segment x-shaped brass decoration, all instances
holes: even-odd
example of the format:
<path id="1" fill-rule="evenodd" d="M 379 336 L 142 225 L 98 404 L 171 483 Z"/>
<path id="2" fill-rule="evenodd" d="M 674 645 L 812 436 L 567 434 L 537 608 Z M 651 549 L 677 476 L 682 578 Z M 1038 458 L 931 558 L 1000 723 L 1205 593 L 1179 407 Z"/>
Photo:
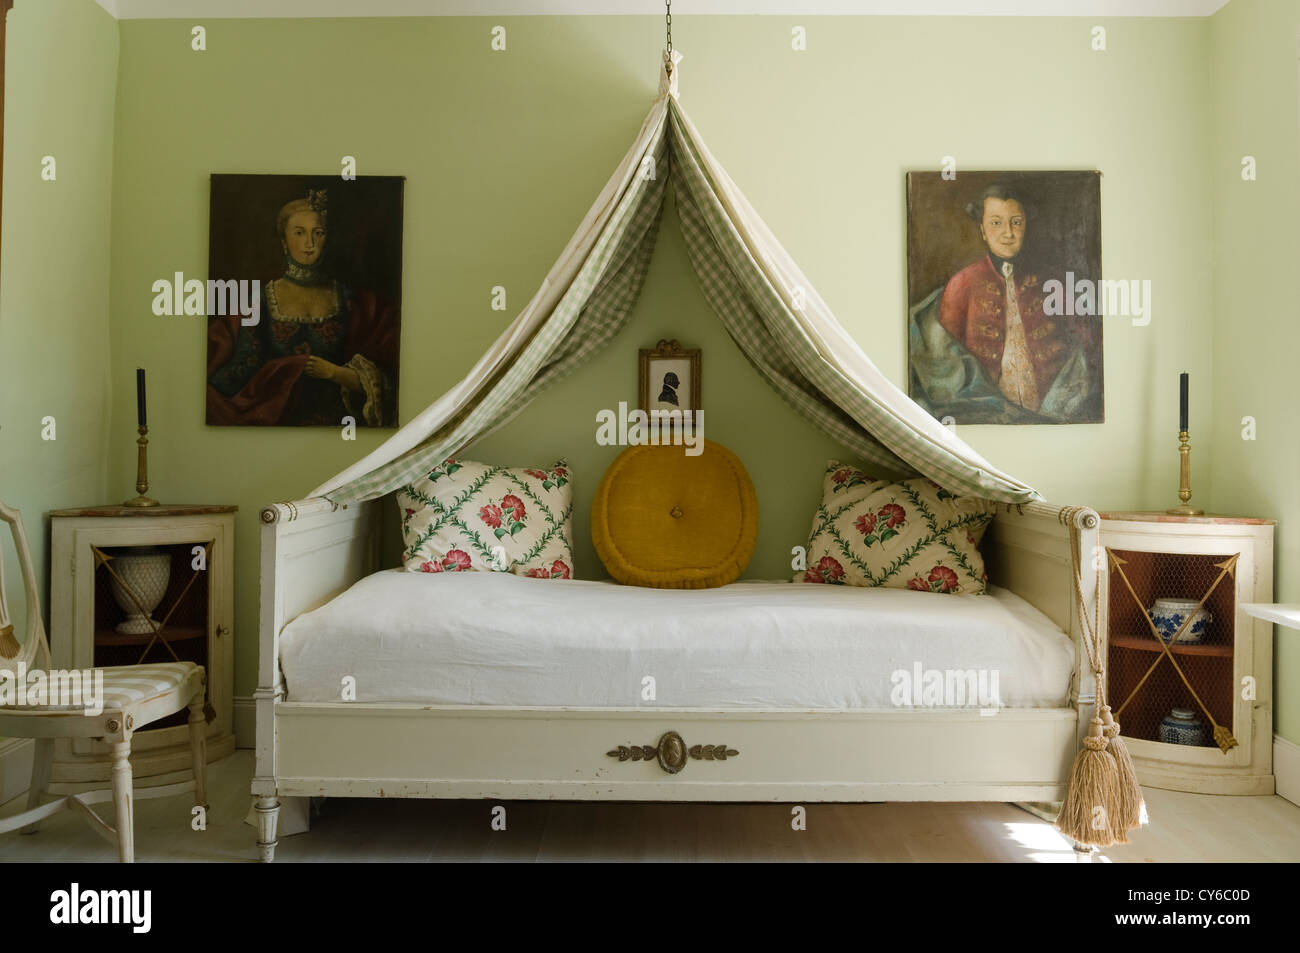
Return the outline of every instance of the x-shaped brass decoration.
<path id="1" fill-rule="evenodd" d="M 199 569 L 194 570 L 190 578 L 175 599 L 161 622 L 156 621 L 144 607 L 132 587 L 125 582 L 112 566 L 113 557 L 92 544 L 91 548 L 95 555 L 97 565 L 103 565 L 107 571 L 118 583 L 153 629 L 152 636 L 135 664 L 142 664 L 155 642 L 159 640 L 162 631 L 203 570 Z M 202 565 L 207 566 L 215 540 L 210 540 L 202 545 L 204 550 L 204 561 Z M 170 643 L 164 638 L 163 643 L 175 661 L 180 661 Z"/>
<path id="2" fill-rule="evenodd" d="M 1183 672 L 1169 646 L 1176 643 L 1223 579 L 1229 576 L 1235 578 L 1235 568 L 1240 554 L 1234 554 L 1223 561 L 1213 565 L 1221 571 L 1199 602 L 1195 610 L 1187 614 L 1182 624 L 1168 643 L 1160 636 L 1149 613 L 1134 590 L 1123 569 L 1127 562 L 1120 558 L 1108 546 L 1107 551 L 1112 571 L 1117 572 L 1136 603 L 1153 637 L 1161 648 L 1161 655 L 1155 659 L 1126 699 L 1115 711 L 1115 718 L 1120 715 L 1163 659 L 1167 658 L 1199 707 L 1211 724 L 1215 741 L 1225 754 L 1239 744 L 1228 728 L 1217 723 Z"/>

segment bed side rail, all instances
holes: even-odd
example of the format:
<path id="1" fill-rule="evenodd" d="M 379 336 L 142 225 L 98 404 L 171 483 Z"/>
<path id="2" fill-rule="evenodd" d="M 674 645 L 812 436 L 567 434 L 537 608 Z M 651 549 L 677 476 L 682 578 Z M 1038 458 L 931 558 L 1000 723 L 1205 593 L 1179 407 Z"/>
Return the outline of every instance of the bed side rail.
<path id="1" fill-rule="evenodd" d="M 1093 562 L 1098 552 L 1100 517 L 1094 509 L 1036 502 L 1017 505 L 998 505 L 998 513 L 986 533 L 985 559 L 990 581 L 1015 593 L 1045 614 L 1070 636 L 1075 646 L 1075 670 L 1071 686 L 1071 702 L 1081 708 L 1095 703 L 1095 681 L 1084 645 L 1085 622 L 1081 615 L 1086 612 L 1089 622 L 1097 618 L 1097 575 Z M 1077 537 L 1082 561 L 1080 578 L 1083 612 L 1078 608 L 1075 589 L 1076 577 L 1071 558 L 1071 536 Z"/>

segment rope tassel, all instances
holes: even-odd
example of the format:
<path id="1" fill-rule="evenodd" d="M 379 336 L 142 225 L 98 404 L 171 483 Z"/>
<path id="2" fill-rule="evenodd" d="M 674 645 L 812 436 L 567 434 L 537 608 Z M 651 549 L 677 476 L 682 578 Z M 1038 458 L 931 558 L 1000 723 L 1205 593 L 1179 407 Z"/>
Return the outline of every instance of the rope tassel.
<path id="1" fill-rule="evenodd" d="M 1116 762 L 1120 809 L 1117 816 L 1116 829 L 1122 831 L 1132 830 L 1141 826 L 1145 818 L 1143 795 L 1130 754 L 1120 735 L 1120 725 L 1113 717 L 1109 705 L 1102 705 L 1101 717 L 1108 750 Z"/>
<path id="2" fill-rule="evenodd" d="M 1119 773 L 1115 758 L 1109 751 L 1101 718 L 1094 716 L 1089 733 L 1073 764 L 1061 810 L 1055 825 L 1063 835 L 1078 843 L 1101 847 L 1128 842 L 1124 831 L 1120 829 L 1121 807 Z"/>
<path id="3" fill-rule="evenodd" d="M 1106 679 L 1103 636 L 1099 623 L 1103 573 L 1101 563 L 1096 564 L 1097 578 L 1091 617 L 1088 612 L 1083 590 L 1081 544 L 1077 533 L 1071 532 L 1069 536 L 1074 585 L 1075 608 L 1082 630 L 1082 643 L 1097 684 L 1097 714 L 1092 718 L 1089 732 L 1073 764 L 1061 809 L 1056 822 L 1058 830 L 1077 844 L 1104 847 L 1128 842 L 1127 832 L 1140 826 L 1145 816 L 1142 794 L 1131 758 L 1119 736 L 1120 727 L 1106 702 Z M 1073 527 L 1078 508 L 1064 508 L 1058 516 L 1063 525 Z"/>

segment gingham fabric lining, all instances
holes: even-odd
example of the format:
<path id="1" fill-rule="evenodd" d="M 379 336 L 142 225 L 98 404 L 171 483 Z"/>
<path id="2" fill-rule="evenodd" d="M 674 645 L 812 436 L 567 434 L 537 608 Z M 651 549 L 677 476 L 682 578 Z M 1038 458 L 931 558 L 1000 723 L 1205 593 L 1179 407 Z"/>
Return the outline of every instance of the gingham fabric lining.
<path id="1" fill-rule="evenodd" d="M 599 352 L 623 326 L 641 290 L 655 244 L 669 177 L 676 191 L 678 214 L 688 253 L 708 301 L 754 368 L 799 412 L 862 459 L 892 476 L 925 475 L 952 492 L 1016 504 L 1042 498 L 1034 489 L 997 470 L 888 381 L 847 333 L 709 152 L 676 99 L 679 53 L 674 51 L 672 76 L 661 70 L 660 93 L 635 142 L 532 300 L 467 377 L 366 457 L 312 492 L 337 504 L 373 499 L 404 485 L 514 417 L 540 392 Z"/>

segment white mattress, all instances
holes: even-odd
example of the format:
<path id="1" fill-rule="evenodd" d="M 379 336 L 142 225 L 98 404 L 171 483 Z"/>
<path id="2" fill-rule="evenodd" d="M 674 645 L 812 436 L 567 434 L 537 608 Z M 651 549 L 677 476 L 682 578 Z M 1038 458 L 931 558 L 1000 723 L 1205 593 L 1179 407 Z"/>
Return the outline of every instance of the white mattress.
<path id="1" fill-rule="evenodd" d="M 1009 591 L 993 588 L 987 596 L 960 596 L 899 590 L 769 582 L 743 582 L 708 590 L 655 590 L 594 581 L 533 579 L 505 573 L 424 574 L 391 569 L 364 578 L 329 603 L 290 622 L 281 633 L 280 656 L 290 701 L 339 702 L 345 676 L 355 678 L 355 701 L 509 706 L 650 707 L 800 709 L 883 709 L 905 704 L 951 707 L 961 696 L 925 697 L 907 681 L 928 670 L 985 673 L 985 697 L 966 697 L 964 707 L 1064 708 L 1075 657 L 1070 640 L 1046 616 Z M 654 699 L 643 698 L 643 679 L 653 678 Z M 996 672 L 997 701 L 990 701 Z"/>

